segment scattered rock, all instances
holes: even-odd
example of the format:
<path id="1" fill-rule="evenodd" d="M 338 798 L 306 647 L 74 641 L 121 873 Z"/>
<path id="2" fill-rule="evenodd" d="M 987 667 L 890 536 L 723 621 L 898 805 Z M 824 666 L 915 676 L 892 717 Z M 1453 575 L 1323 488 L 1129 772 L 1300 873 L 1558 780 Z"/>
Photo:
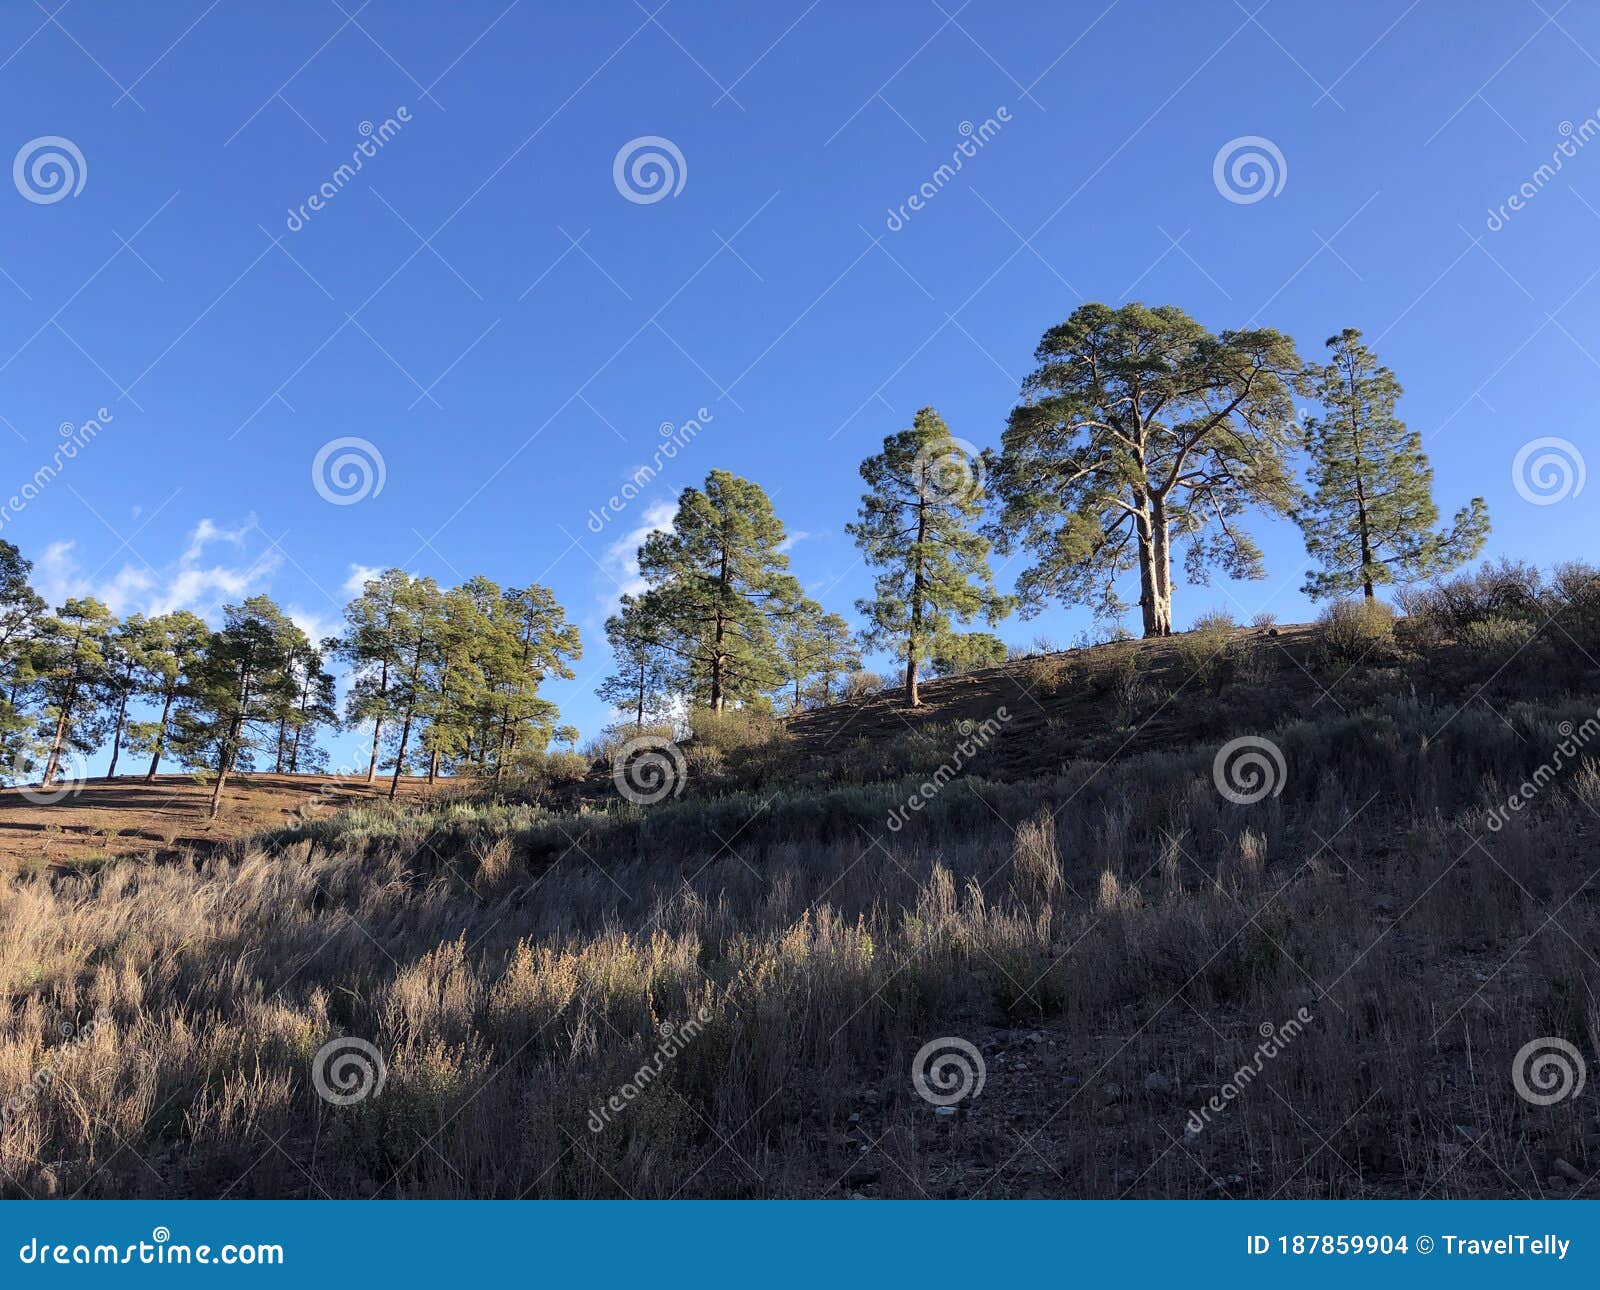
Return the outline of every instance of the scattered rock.
<path id="1" fill-rule="evenodd" d="M 1556 1158 L 1553 1163 L 1552 1168 L 1555 1173 L 1580 1186 L 1584 1185 L 1588 1180 L 1588 1176 L 1563 1158 Z"/>
<path id="2" fill-rule="evenodd" d="M 953 1106 L 938 1106 L 933 1110 L 936 1117 L 944 1118 L 953 1117 L 957 1114 L 957 1109 Z"/>
<path id="3" fill-rule="evenodd" d="M 848 1118 L 848 1122 L 853 1124 L 860 1123 L 862 1118 L 860 1112 L 852 1112 Z"/>
<path id="4" fill-rule="evenodd" d="M 1170 1094 L 1174 1089 L 1174 1081 L 1162 1071 L 1151 1071 L 1144 1079 L 1144 1087 L 1147 1092 L 1158 1095 Z"/>
<path id="5" fill-rule="evenodd" d="M 1551 1174 L 1547 1179 L 1547 1186 L 1548 1190 L 1557 1192 L 1565 1190 L 1568 1184 L 1566 1179 L 1558 1174 Z"/>

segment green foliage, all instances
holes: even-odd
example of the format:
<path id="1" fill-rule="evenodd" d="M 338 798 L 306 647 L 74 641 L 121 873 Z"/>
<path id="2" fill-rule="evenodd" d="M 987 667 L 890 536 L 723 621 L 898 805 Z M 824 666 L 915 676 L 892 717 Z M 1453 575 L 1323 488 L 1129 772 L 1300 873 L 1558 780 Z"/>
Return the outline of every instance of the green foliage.
<path id="1" fill-rule="evenodd" d="M 1309 555 L 1323 567 L 1309 575 L 1303 591 L 1315 599 L 1361 590 L 1369 601 L 1377 588 L 1436 576 L 1477 555 L 1490 532 L 1485 500 L 1476 497 L 1456 514 L 1448 531 L 1434 531 L 1439 512 L 1432 496 L 1432 472 L 1419 435 L 1394 415 L 1401 388 L 1392 371 L 1379 363 L 1356 329 L 1346 329 L 1326 342 L 1333 357 L 1318 373 L 1316 391 L 1325 413 L 1306 422 L 1305 445 L 1312 459 L 1308 474 L 1312 492 L 1296 513 Z"/>
<path id="2" fill-rule="evenodd" d="M 1386 602 L 1374 600 L 1344 598 L 1330 603 L 1320 614 L 1317 626 L 1319 643 L 1326 657 L 1335 662 L 1351 665 L 1363 662 L 1382 662 L 1392 654 L 1395 641 L 1395 612 Z"/>
<path id="3" fill-rule="evenodd" d="M 605 632 L 616 663 L 616 671 L 604 679 L 595 694 L 619 710 L 631 714 L 635 726 L 642 729 L 647 722 L 659 721 L 671 712 L 674 675 L 672 653 L 656 641 L 665 633 L 665 625 L 649 621 L 649 607 L 633 596 L 624 594 L 617 613 L 606 619 Z"/>
<path id="4" fill-rule="evenodd" d="M 1215 686 L 1226 673 L 1230 660 L 1229 656 L 1237 628 L 1233 615 L 1224 609 L 1208 611 L 1197 618 L 1190 630 L 1176 637 L 1175 642 L 1181 663 L 1187 674 L 1197 679 L 1201 684 Z"/>
<path id="5" fill-rule="evenodd" d="M 638 611 L 651 643 L 670 652 L 678 662 L 679 688 L 697 702 L 719 710 L 730 703 L 751 701 L 780 684 L 784 674 L 774 634 L 776 624 L 797 610 L 802 597 L 782 549 L 787 536 L 765 492 L 756 484 L 721 470 L 712 470 L 703 489 L 684 489 L 670 530 L 652 533 L 639 551 L 639 567 L 647 585 Z"/>
<path id="6" fill-rule="evenodd" d="M 781 622 L 777 638 L 778 650 L 785 672 L 785 686 L 792 689 L 789 701 L 789 712 L 798 712 L 806 701 L 823 705 L 831 701 L 835 684 L 842 676 L 862 666 L 861 650 L 847 622 L 837 613 L 826 613 L 813 601 L 804 598 Z"/>
<path id="7" fill-rule="evenodd" d="M 931 660 L 933 673 L 938 676 L 954 675 L 1001 665 L 1007 660 L 1008 652 L 1005 643 L 995 634 L 984 632 L 951 632 L 939 642 Z"/>
<path id="8" fill-rule="evenodd" d="M 861 474 L 868 487 L 855 522 L 847 526 L 869 565 L 879 570 L 872 598 L 859 601 L 857 607 L 869 620 L 863 637 L 868 645 L 893 647 L 906 664 L 906 704 L 916 707 L 918 668 L 943 652 L 953 649 L 954 625 L 981 616 L 992 624 L 1011 612 L 1012 600 L 995 591 L 988 561 L 990 545 L 973 527 L 982 510 L 983 492 L 977 464 L 931 407 L 918 411 L 911 428 L 885 438 L 882 452 L 862 463 Z"/>
<path id="9" fill-rule="evenodd" d="M 1036 611 L 1050 600 L 1090 604 L 1101 616 L 1116 617 L 1126 610 L 1116 588 L 1119 576 L 1137 568 L 1145 636 L 1171 634 L 1171 545 L 1187 542 L 1186 571 L 1192 582 L 1204 582 L 1211 565 L 1238 579 L 1264 576 L 1260 549 L 1238 521 L 1249 505 L 1277 514 L 1289 513 L 1297 492 L 1286 461 L 1293 446 L 1292 391 L 1300 377 L 1301 362 L 1290 339 L 1268 328 L 1211 333 L 1178 308 L 1135 305 L 1086 304 L 1044 335 L 1035 353 L 1037 367 L 1023 384 L 1023 401 L 1011 413 L 992 481 L 1003 507 L 991 531 L 1004 552 L 1020 548 L 1035 558 L 1017 584 L 1025 608 Z"/>

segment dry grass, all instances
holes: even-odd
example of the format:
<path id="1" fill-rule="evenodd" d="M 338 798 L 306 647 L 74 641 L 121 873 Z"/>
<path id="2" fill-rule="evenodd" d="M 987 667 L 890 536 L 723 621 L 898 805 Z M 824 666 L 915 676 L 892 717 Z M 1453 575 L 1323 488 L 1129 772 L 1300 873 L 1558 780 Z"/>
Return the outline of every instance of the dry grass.
<path id="1" fill-rule="evenodd" d="M 1591 766 L 1565 775 L 1502 832 L 1483 830 L 1484 806 L 1512 790 L 1589 705 L 1443 713 L 1396 701 L 1383 712 L 1302 722 L 1275 732 L 1288 772 L 1283 796 L 1239 807 L 1214 789 L 1210 749 L 1148 754 L 1105 769 L 1087 762 L 1025 784 L 951 784 L 900 833 L 881 827 L 908 784 L 558 818 L 528 806 L 357 807 L 326 826 L 192 865 L 105 864 L 87 876 L 20 875 L 0 894 L 0 1093 L 33 1089 L 0 1134 L 0 1177 L 11 1194 L 111 1196 L 1019 1196 L 1471 1196 L 1539 1194 L 1558 1156 L 1589 1175 L 1600 1166 L 1580 1101 L 1533 1108 L 1513 1092 L 1510 1058 L 1529 1038 L 1558 1035 L 1594 1054 L 1600 917 L 1592 882 L 1600 777 Z M 911 1056 L 941 1035 L 975 1043 L 989 1067 L 985 1091 L 942 1120 L 912 1091 Z M 313 1088 L 313 1055 L 340 1035 L 369 1040 L 387 1066 L 384 1088 L 350 1105 L 330 1105 Z M 1186 1119 L 1251 1058 L 1263 1024 L 1281 1024 L 1303 1007 L 1315 1018 L 1203 1134 L 1185 1139 Z"/>

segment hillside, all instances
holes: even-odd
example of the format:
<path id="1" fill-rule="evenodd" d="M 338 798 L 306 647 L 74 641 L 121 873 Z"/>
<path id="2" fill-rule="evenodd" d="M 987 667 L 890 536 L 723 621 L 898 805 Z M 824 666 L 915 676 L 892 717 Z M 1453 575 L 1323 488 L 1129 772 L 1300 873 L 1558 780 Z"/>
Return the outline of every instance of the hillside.
<path id="1" fill-rule="evenodd" d="M 497 799 L 458 783 L 435 800 L 266 776 L 242 783 L 217 836 L 197 826 L 198 790 L 93 783 L 59 807 L 0 806 L 9 833 L 41 846 L 141 849 L 136 860 L 57 866 L 12 877 L 0 902 L 0 977 L 12 1018 L 0 1038 L 0 1082 L 52 1072 L 27 1109 L 27 1129 L 0 1138 L 7 1195 L 598 1197 L 1467 1197 L 1595 1194 L 1600 1135 L 1591 1100 L 1573 1096 L 1600 1032 L 1600 723 L 1594 604 L 1579 618 L 1556 613 L 1258 629 L 1214 626 L 1180 637 L 1053 654 L 927 685 L 926 708 L 907 714 L 890 693 L 781 722 L 698 718 L 677 792 L 649 806 L 625 800 L 601 767 L 577 784 L 533 777 Z M 337 810 L 295 809 L 336 790 Z"/>
<path id="2" fill-rule="evenodd" d="M 209 820 L 210 787 L 189 774 L 163 774 L 150 781 L 134 776 L 82 781 L 55 802 L 34 801 L 21 787 L 0 788 L 0 869 L 43 866 L 79 868 L 121 855 L 157 861 L 175 859 L 186 853 L 205 854 L 220 846 L 363 802 L 387 799 L 388 779 L 369 785 L 362 781 L 319 775 L 250 774 L 230 781 L 220 819 Z M 400 795 L 409 800 L 427 793 L 426 780 L 401 779 Z"/>

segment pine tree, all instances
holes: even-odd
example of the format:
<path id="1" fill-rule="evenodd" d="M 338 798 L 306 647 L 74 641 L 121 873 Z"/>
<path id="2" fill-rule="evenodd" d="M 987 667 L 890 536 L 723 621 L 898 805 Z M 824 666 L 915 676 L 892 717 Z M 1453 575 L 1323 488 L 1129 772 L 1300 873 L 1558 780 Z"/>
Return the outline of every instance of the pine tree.
<path id="1" fill-rule="evenodd" d="M 645 605 L 636 597 L 624 594 L 618 612 L 606 619 L 605 632 L 618 669 L 603 680 L 596 692 L 597 696 L 621 710 L 632 713 L 634 729 L 642 729 L 646 722 L 663 719 L 671 710 L 674 680 L 673 655 L 656 641 L 665 630 L 663 625 L 649 621 Z"/>
<path id="2" fill-rule="evenodd" d="M 1037 561 L 1018 580 L 1025 609 L 1036 612 L 1049 599 L 1091 604 L 1100 615 L 1114 618 L 1124 610 L 1115 585 L 1121 574 L 1138 569 L 1144 635 L 1162 637 L 1172 632 L 1171 548 L 1175 539 L 1187 542 L 1185 569 L 1191 582 L 1204 582 L 1212 564 L 1239 579 L 1265 576 L 1261 552 L 1238 519 L 1248 505 L 1287 515 L 1297 495 L 1286 461 L 1293 444 L 1292 390 L 1300 378 L 1300 361 L 1290 340 L 1273 330 L 1228 331 L 1214 336 L 1178 308 L 1086 304 L 1044 335 L 1035 353 L 1038 366 L 1023 384 L 1024 402 L 1012 410 L 992 482 L 1004 505 L 991 531 L 1002 550 L 1026 549 Z"/>
<path id="3" fill-rule="evenodd" d="M 493 744 L 492 760 L 496 785 L 502 783 L 507 769 L 518 755 L 544 751 L 560 717 L 558 707 L 539 693 L 540 687 L 550 677 L 572 679 L 575 675 L 568 662 L 581 656 L 581 643 L 576 626 L 568 623 L 551 590 L 535 584 L 523 589 L 509 588 L 502 593 L 491 620 L 485 667 L 487 701 Z"/>
<path id="4" fill-rule="evenodd" d="M 818 650 L 814 666 L 816 692 L 823 706 L 832 702 L 834 682 L 861 670 L 864 664 L 860 644 L 846 620 L 838 613 L 825 613 L 817 624 Z"/>
<path id="5" fill-rule="evenodd" d="M 765 492 L 758 485 L 721 470 L 712 470 L 703 490 L 684 489 L 670 530 L 651 534 L 639 551 L 639 568 L 648 585 L 641 611 L 647 621 L 661 625 L 660 645 L 673 653 L 685 669 L 689 694 L 718 713 L 730 702 L 751 703 L 778 684 L 782 674 L 773 633 L 774 623 L 800 600 L 799 584 L 787 573 L 788 560 L 781 550 L 786 535 Z"/>
<path id="6" fill-rule="evenodd" d="M 11 747 L 28 724 L 23 714 L 23 693 L 34 680 L 32 643 L 47 615 L 46 603 L 30 586 L 28 579 L 32 566 L 13 544 L 0 539 L 0 750 L 8 767 L 12 762 Z"/>
<path id="7" fill-rule="evenodd" d="M 106 700 L 114 712 L 112 723 L 112 749 L 106 773 L 107 780 L 115 777 L 122 751 L 130 704 L 139 696 L 148 634 L 148 620 L 136 613 L 118 624 L 108 636 L 106 646 Z"/>
<path id="8" fill-rule="evenodd" d="M 995 634 L 984 632 L 951 633 L 931 659 L 934 673 L 939 676 L 948 676 L 1000 665 L 1006 661 L 1008 654 L 1006 645 Z"/>
<path id="9" fill-rule="evenodd" d="M 352 726 L 372 722 L 373 732 L 366 782 L 375 782 L 385 720 L 391 711 L 390 685 L 397 663 L 403 612 L 397 600 L 409 583 L 409 575 L 391 567 L 365 583 L 362 592 L 345 606 L 346 631 L 339 641 L 339 653 L 351 666 L 353 678 L 346 700 L 346 716 Z"/>
<path id="10" fill-rule="evenodd" d="M 437 644 L 425 689 L 424 725 L 419 742 L 428 755 L 428 783 L 435 782 L 442 766 L 455 766 L 470 753 L 475 723 L 485 703 L 485 681 L 481 646 L 488 632 L 490 619 L 501 594 L 498 586 L 480 575 L 442 594 Z"/>
<path id="11" fill-rule="evenodd" d="M 42 704 L 40 734 L 49 743 L 41 782 L 45 786 L 53 785 L 68 751 L 92 752 L 103 739 L 110 639 L 117 621 L 105 604 L 93 598 L 69 599 L 51 619 L 45 620 L 33 642 L 33 669 Z"/>
<path id="12" fill-rule="evenodd" d="M 139 696 L 161 709 L 156 721 L 130 721 L 127 730 L 129 748 L 139 752 L 149 752 L 152 759 L 144 777 L 147 782 L 154 780 L 171 734 L 171 724 L 175 708 L 186 689 L 191 671 L 211 633 L 203 620 L 187 611 L 177 610 L 146 621 L 140 652 Z"/>
<path id="13" fill-rule="evenodd" d="M 389 697 L 391 710 L 398 725 L 393 773 L 388 796 L 394 800 L 405 765 L 413 724 L 430 706 L 430 669 L 440 653 L 445 626 L 443 598 L 433 578 L 412 578 L 396 596 L 396 651 L 399 667 Z"/>
<path id="14" fill-rule="evenodd" d="M 1433 475 L 1418 432 L 1409 429 L 1394 413 L 1402 390 L 1391 369 L 1378 364 L 1375 354 L 1362 343 L 1360 330 L 1346 329 L 1326 342 L 1333 357 L 1319 372 L 1316 392 L 1324 415 L 1307 419 L 1305 442 L 1311 461 L 1308 476 L 1313 492 L 1295 515 L 1303 531 L 1308 554 L 1323 567 L 1310 573 L 1303 591 L 1313 599 L 1346 594 L 1360 587 L 1366 599 L 1374 599 L 1376 586 L 1410 582 L 1442 574 L 1477 555 L 1490 531 L 1485 499 L 1478 497 L 1457 512 L 1448 531 L 1434 531 L 1440 513 L 1432 497 Z"/>
<path id="15" fill-rule="evenodd" d="M 282 709 L 295 693 L 295 677 L 288 667 L 296 641 L 306 637 L 267 596 L 257 596 L 223 608 L 224 624 L 220 630 L 212 632 L 195 664 L 181 714 L 179 746 L 191 764 L 211 764 L 215 771 L 209 814 L 217 818 L 229 776 L 236 771 L 253 769 L 255 752 L 273 743 Z"/>
<path id="16" fill-rule="evenodd" d="M 905 700 L 909 707 L 919 706 L 918 672 L 952 633 L 954 622 L 967 623 L 980 614 L 992 624 L 1010 612 L 1011 600 L 995 591 L 988 562 L 990 543 L 972 527 L 982 511 L 983 490 L 976 466 L 932 407 L 918 411 L 911 428 L 885 438 L 883 452 L 864 461 L 859 469 L 870 490 L 863 496 L 857 521 L 847 526 L 869 565 L 882 570 L 875 582 L 875 597 L 857 602 L 870 624 L 863 636 L 869 645 L 893 645 L 905 662 Z"/>
<path id="17" fill-rule="evenodd" d="M 337 641 L 330 639 L 314 644 L 302 634 L 299 639 L 289 639 L 285 667 L 288 675 L 279 716 L 275 772 L 296 774 L 324 765 L 327 756 L 315 745 L 315 731 L 322 726 L 338 727 L 335 680 L 325 665 L 325 655 L 337 646 Z"/>
<path id="18" fill-rule="evenodd" d="M 790 691 L 790 713 L 800 711 L 807 693 L 815 694 L 825 704 L 834 681 L 841 675 L 860 668 L 862 661 L 860 651 L 846 622 L 841 616 L 824 612 L 816 602 L 805 599 L 781 620 L 778 632 L 778 647 L 785 671 L 785 688 Z M 810 683 L 818 677 L 815 688 Z"/>

